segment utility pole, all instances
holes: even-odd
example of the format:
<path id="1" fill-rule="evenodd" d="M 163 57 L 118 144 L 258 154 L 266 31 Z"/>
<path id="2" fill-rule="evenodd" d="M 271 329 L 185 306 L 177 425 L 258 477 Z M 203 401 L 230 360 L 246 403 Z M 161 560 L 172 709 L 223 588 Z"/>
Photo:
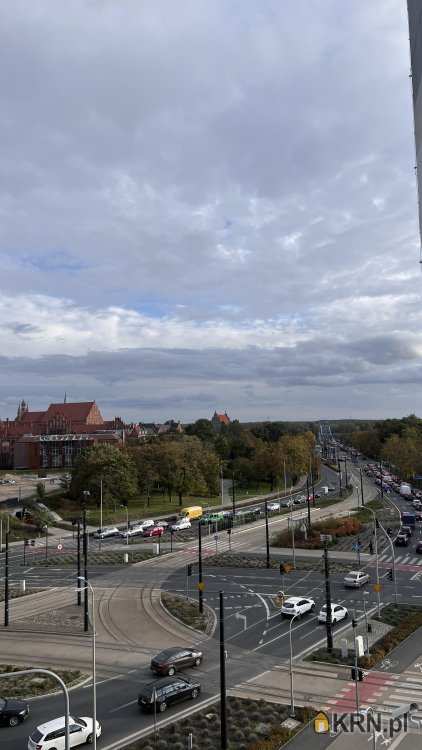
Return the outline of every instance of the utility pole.
<path id="1" fill-rule="evenodd" d="M 310 503 L 309 483 L 309 475 L 307 475 L 307 481 L 306 479 L 307 485 L 307 502 L 308 522 L 308 528 L 310 532 L 311 530 L 311 522 Z"/>
<path id="2" fill-rule="evenodd" d="M 355 691 L 356 713 L 358 714 L 360 709 L 359 704 L 359 694 L 358 681 L 359 677 L 358 658 L 357 653 L 356 632 L 357 624 L 356 615 L 356 611 L 354 610 L 352 621 L 352 625 L 354 638 L 354 659 L 355 671 L 354 669 L 355 677 Z"/>
<path id="3" fill-rule="evenodd" d="M 342 496 L 342 489 L 341 472 L 341 468 L 339 455 L 337 459 L 338 463 L 339 482 L 340 496 L 341 498 Z"/>
<path id="4" fill-rule="evenodd" d="M 9 532 L 7 530 L 5 538 L 5 577 L 4 600 L 4 626 L 7 627 L 9 626 Z"/>
<path id="5" fill-rule="evenodd" d="M 224 626 L 224 594 L 221 590 L 219 593 L 219 609 L 220 643 L 220 722 L 221 750 L 227 750 L 227 726 L 226 703 L 226 685 L 225 662 L 226 658 Z"/>
<path id="6" fill-rule="evenodd" d="M 382 461 L 381 460 L 379 465 L 380 467 L 381 485 L 381 500 L 383 503 L 384 498 L 383 479 Z"/>
<path id="7" fill-rule="evenodd" d="M 346 455 L 344 459 L 345 469 L 345 482 L 346 490 L 348 486 L 348 482 L 347 465 L 347 457 Z"/>
<path id="8" fill-rule="evenodd" d="M 312 467 L 312 457 L 310 460 L 310 474 L 311 478 L 312 492 L 313 504 L 315 507 L 315 494 L 314 479 L 314 475 Z"/>
<path id="9" fill-rule="evenodd" d="M 89 628 L 88 605 L 88 579 L 87 540 L 86 517 L 86 510 L 84 507 L 83 512 L 83 544 L 84 566 L 84 577 L 86 584 L 84 590 L 84 632 L 87 632 Z"/>
<path id="10" fill-rule="evenodd" d="M 270 550 L 269 537 L 268 514 L 268 509 L 267 500 L 265 500 L 265 519 L 266 541 L 266 568 L 269 569 L 270 567 Z"/>
<path id="11" fill-rule="evenodd" d="M 79 580 L 81 576 L 81 546 L 80 542 L 81 530 L 81 525 L 80 518 L 78 518 L 77 523 L 77 576 Z M 77 594 L 77 605 L 81 607 L 81 591 L 78 585 Z"/>
<path id="12" fill-rule="evenodd" d="M 327 646 L 327 652 L 332 654 L 333 647 L 332 624 L 331 598 L 330 579 L 329 564 L 327 543 L 325 544 L 324 553 L 325 586 L 326 600 L 326 624 Z"/>
<path id="13" fill-rule="evenodd" d="M 203 612 L 203 590 L 202 567 L 202 525 L 199 519 L 198 526 L 198 595 L 199 611 L 201 615 Z"/>
<path id="14" fill-rule="evenodd" d="M 363 508 L 365 504 L 364 502 L 363 485 L 363 475 L 362 468 L 360 468 L 360 476 L 361 494 L 361 502 Z"/>
<path id="15" fill-rule="evenodd" d="M 236 507 L 235 502 L 235 483 L 234 472 L 232 472 L 232 503 L 233 519 L 235 516 Z"/>

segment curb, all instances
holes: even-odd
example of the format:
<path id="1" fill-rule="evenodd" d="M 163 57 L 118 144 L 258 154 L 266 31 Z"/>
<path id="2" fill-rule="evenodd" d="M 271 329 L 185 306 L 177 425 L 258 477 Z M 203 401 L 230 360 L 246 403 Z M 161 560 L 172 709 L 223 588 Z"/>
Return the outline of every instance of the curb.
<path id="1" fill-rule="evenodd" d="M 160 591 L 160 600 L 159 598 L 160 605 L 166 614 L 179 625 L 190 630 L 194 633 L 203 641 L 205 636 L 212 637 L 214 633 L 217 626 L 217 617 L 215 612 L 206 604 L 205 607 L 211 617 L 208 621 L 205 631 L 200 631 L 185 623 L 174 615 L 167 609 L 162 600 L 161 594 L 164 592 Z M 194 601 L 190 596 L 187 600 L 193 603 Z M 208 624 L 212 621 L 212 625 Z"/>

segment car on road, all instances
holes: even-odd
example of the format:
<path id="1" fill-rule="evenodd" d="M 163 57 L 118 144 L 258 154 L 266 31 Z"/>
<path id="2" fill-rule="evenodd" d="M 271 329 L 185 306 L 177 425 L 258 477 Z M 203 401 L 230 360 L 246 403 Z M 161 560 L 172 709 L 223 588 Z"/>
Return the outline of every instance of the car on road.
<path id="1" fill-rule="evenodd" d="M 109 537 L 118 536 L 120 535 L 120 530 L 116 527 L 103 527 L 102 529 L 100 528 L 96 530 L 93 535 L 95 537 L 93 538 L 104 539 Z"/>
<path id="2" fill-rule="evenodd" d="M 415 548 L 415 552 L 419 554 L 422 554 L 422 541 L 419 541 L 416 546 Z"/>
<path id="3" fill-rule="evenodd" d="M 29 706 L 26 702 L 18 700 L 0 697 L 0 723 L 12 727 L 16 726 L 27 718 L 29 714 Z"/>
<path id="4" fill-rule="evenodd" d="M 342 620 L 346 619 L 348 616 L 348 612 L 347 608 L 342 605 L 331 603 L 331 621 L 333 624 Z M 318 615 L 318 623 L 326 623 L 327 619 L 327 607 L 325 604 L 321 609 Z"/>
<path id="5" fill-rule="evenodd" d="M 285 600 L 281 608 L 281 617 L 292 617 L 296 615 L 300 617 L 308 612 L 313 611 L 315 604 L 314 600 L 309 598 L 299 597 L 290 597 Z"/>
<path id="6" fill-rule="evenodd" d="M 159 537 L 163 534 L 165 530 L 164 527 L 160 526 L 152 526 L 154 527 L 150 527 L 143 530 L 143 536 L 146 537 L 150 537 L 159 536 Z"/>
<path id="7" fill-rule="evenodd" d="M 395 546 L 408 546 L 409 542 L 409 539 L 406 533 L 400 532 L 396 537 L 394 542 Z"/>
<path id="8" fill-rule="evenodd" d="M 407 525 L 403 525 L 400 529 L 400 533 L 406 534 L 409 537 L 411 537 L 413 533 L 411 527 Z"/>
<path id="9" fill-rule="evenodd" d="M 189 667 L 199 666 L 202 662 L 203 654 L 199 649 L 189 649 L 180 647 L 176 647 L 164 650 L 152 658 L 150 665 L 151 670 L 156 674 L 170 676 L 174 675 L 176 671 L 179 671 Z"/>
<path id="10" fill-rule="evenodd" d="M 146 711 L 153 711 L 155 705 L 157 710 L 164 712 L 171 704 L 188 699 L 195 699 L 199 696 L 201 689 L 200 683 L 195 680 L 190 680 L 180 677 L 169 677 L 159 679 L 142 687 L 138 697 L 138 705 L 141 710 Z"/>
<path id="11" fill-rule="evenodd" d="M 173 531 L 179 531 L 191 528 L 191 523 L 189 519 L 187 518 L 182 518 L 184 519 L 179 519 L 176 523 L 172 524 L 171 529 Z"/>
<path id="12" fill-rule="evenodd" d="M 273 501 L 268 503 L 267 502 L 267 507 L 268 511 L 272 512 L 276 512 L 280 510 L 280 502 Z"/>
<path id="13" fill-rule="evenodd" d="M 369 582 L 370 578 L 369 574 L 363 571 L 351 571 L 344 577 L 344 583 L 345 587 L 354 588 L 359 588 Z"/>
<path id="14" fill-rule="evenodd" d="M 28 750 L 65 750 L 65 716 L 61 717 L 40 725 L 36 728 L 29 738 L 27 746 Z M 92 744 L 94 740 L 94 723 L 92 718 L 88 717 L 75 717 L 69 716 L 70 747 L 74 747 L 86 744 Z M 97 720 L 96 725 L 96 735 L 98 739 L 101 735 L 101 725 Z"/>
<path id="15" fill-rule="evenodd" d="M 280 502 L 281 507 L 290 507 L 294 505 L 294 503 L 293 499 L 286 499 Z"/>

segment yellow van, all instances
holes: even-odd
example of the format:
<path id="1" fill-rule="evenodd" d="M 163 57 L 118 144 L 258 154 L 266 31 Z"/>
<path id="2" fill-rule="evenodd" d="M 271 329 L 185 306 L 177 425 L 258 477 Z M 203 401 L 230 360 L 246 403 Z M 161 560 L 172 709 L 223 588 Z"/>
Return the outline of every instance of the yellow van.
<path id="1" fill-rule="evenodd" d="M 182 509 L 180 516 L 182 518 L 187 518 L 190 520 L 201 518 L 203 514 L 203 508 L 200 506 L 191 506 Z"/>

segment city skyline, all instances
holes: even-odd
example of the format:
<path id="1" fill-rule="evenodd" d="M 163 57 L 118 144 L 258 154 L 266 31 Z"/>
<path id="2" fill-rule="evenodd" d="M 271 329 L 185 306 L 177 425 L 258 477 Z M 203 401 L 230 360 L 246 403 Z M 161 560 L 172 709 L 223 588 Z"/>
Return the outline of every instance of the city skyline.
<path id="1" fill-rule="evenodd" d="M 376 0 L 340 8 L 335 0 L 316 0 L 314 4 L 268 0 L 264 5 L 188 0 L 180 8 L 161 0 L 141 4 L 128 0 L 119 4 L 78 1 L 65 8 L 46 0 L 34 7 L 22 2 L 0 8 L 0 31 L 4 60 L 2 76 L 6 115 L 0 118 L 1 231 L 0 334 L 0 418 L 15 417 L 17 402 L 24 397 L 34 409 L 61 400 L 66 390 L 71 401 L 97 400 L 107 418 L 154 420 L 175 419 L 191 421 L 225 408 L 242 421 L 389 417 L 421 412 L 415 393 L 422 379 L 419 247 L 413 121 L 407 12 L 402 0 Z"/>

